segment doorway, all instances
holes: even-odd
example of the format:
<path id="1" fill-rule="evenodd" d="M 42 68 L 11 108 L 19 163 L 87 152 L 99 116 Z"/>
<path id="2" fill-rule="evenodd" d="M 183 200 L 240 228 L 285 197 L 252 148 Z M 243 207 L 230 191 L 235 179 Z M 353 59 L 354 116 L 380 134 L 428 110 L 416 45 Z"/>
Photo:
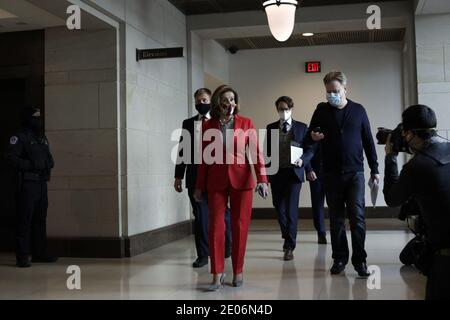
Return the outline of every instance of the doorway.
<path id="1" fill-rule="evenodd" d="M 43 114 L 45 115 L 44 96 L 44 30 L 34 31 L 7 33 L 0 34 L 0 162 L 0 251 L 14 251 L 15 219 L 16 215 L 18 183 L 18 175 L 5 160 L 5 154 L 8 149 L 10 138 L 21 129 L 21 116 L 23 108 L 30 105 L 40 106 Z"/>

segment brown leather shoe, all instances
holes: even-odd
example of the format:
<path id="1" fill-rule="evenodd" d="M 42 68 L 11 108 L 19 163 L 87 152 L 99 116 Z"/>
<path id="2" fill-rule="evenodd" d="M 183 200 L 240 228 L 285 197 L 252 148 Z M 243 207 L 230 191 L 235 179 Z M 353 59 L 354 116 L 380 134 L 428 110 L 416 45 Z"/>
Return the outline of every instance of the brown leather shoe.
<path id="1" fill-rule="evenodd" d="M 289 261 L 294 259 L 293 250 L 291 249 L 286 249 L 286 250 L 284 254 L 284 258 L 283 256 L 284 261 Z"/>

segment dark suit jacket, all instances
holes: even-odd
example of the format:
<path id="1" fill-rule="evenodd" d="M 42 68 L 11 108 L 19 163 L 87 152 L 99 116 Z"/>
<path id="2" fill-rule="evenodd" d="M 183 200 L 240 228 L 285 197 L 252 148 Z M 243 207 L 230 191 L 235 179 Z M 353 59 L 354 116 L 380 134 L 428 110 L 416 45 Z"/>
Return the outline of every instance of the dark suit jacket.
<path id="1" fill-rule="evenodd" d="M 308 126 L 302 122 L 296 121 L 292 118 L 292 125 L 291 129 L 293 134 L 292 142 L 295 142 L 295 146 L 302 147 L 305 153 L 306 140 L 307 142 L 306 136 L 308 132 Z M 280 130 L 280 122 L 279 120 L 270 124 L 266 128 L 267 132 L 266 137 L 266 147 L 267 149 L 265 154 L 269 157 L 272 157 L 271 150 L 271 130 Z M 297 167 L 293 169 L 298 178 L 301 182 L 305 181 L 304 173 L 306 167 L 307 172 L 311 171 L 309 160 L 301 167 Z M 273 181 L 275 175 L 269 175 L 269 182 Z"/>
<path id="2" fill-rule="evenodd" d="M 195 188 L 197 177 L 197 171 L 198 165 L 194 163 L 194 153 L 195 151 L 194 146 L 195 138 L 194 140 L 195 128 L 195 123 L 198 119 L 198 115 L 194 116 L 194 117 L 184 120 L 182 126 L 183 129 L 188 131 L 190 135 L 191 155 L 191 161 L 187 164 L 183 162 L 180 163 L 175 166 L 175 178 L 183 179 L 186 172 L 186 179 L 185 184 L 186 188 Z M 179 157 L 183 157 L 183 149 L 178 152 Z M 183 134 L 180 138 L 180 144 L 183 140 Z"/>

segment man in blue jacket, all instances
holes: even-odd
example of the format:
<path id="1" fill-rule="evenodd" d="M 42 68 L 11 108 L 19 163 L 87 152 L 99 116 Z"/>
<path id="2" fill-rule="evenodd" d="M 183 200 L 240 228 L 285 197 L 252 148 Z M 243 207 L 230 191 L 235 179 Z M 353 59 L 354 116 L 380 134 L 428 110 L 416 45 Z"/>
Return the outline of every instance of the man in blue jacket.
<path id="1" fill-rule="evenodd" d="M 331 238 L 334 263 L 330 271 L 334 274 L 339 274 L 344 270 L 349 258 L 349 251 L 345 227 L 345 216 L 347 212 L 350 224 L 353 254 L 351 260 L 353 265 L 359 276 L 366 277 L 370 275 L 367 270 L 365 244 L 366 227 L 365 222 L 365 195 L 364 160 L 363 151 L 365 152 L 371 172 L 371 179 L 379 183 L 379 176 L 377 156 L 369 121 L 366 111 L 362 105 L 347 99 L 346 92 L 347 78 L 343 73 L 338 71 L 327 74 L 324 79 L 327 95 L 327 103 L 320 103 L 314 113 L 310 124 L 313 139 L 320 141 L 322 150 L 326 197 L 329 209 Z"/>

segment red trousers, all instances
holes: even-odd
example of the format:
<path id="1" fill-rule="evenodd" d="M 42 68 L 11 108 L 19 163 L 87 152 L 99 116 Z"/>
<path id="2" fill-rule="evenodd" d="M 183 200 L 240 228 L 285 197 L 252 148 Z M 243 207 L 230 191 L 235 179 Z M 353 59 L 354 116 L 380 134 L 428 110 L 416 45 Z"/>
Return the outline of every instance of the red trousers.
<path id="1" fill-rule="evenodd" d="M 227 202 L 230 197 L 231 221 L 232 245 L 232 258 L 233 274 L 239 274 L 243 272 L 244 258 L 246 249 L 246 245 L 252 210 L 253 189 L 247 190 L 237 190 L 232 188 L 230 183 L 226 190 L 216 191 L 208 191 L 209 221 L 209 246 L 211 261 L 211 274 L 223 273 L 224 269 L 225 227 L 225 222 L 224 215 Z"/>

